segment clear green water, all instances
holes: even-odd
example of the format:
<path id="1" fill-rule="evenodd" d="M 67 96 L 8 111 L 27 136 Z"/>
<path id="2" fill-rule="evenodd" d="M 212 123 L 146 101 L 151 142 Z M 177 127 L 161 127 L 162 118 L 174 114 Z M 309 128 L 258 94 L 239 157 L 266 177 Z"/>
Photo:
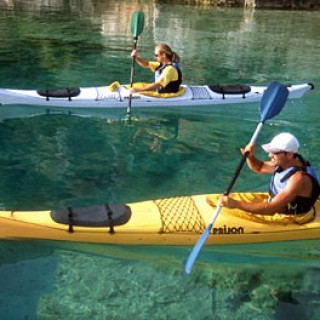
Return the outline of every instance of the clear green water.
<path id="1" fill-rule="evenodd" d="M 292 131 L 302 143 L 301 151 L 320 171 L 319 132 L 319 97 L 320 69 L 318 61 L 320 13 L 303 11 L 252 11 L 194 7 L 147 1 L 98 1 L 48 2 L 51 6 L 31 1 L 0 1 L 0 87 L 30 88 L 72 86 L 88 86 L 108 84 L 115 80 L 128 83 L 130 76 L 132 37 L 130 30 L 130 18 L 133 11 L 142 9 L 146 15 L 145 29 L 138 42 L 142 57 L 152 57 L 154 44 L 167 41 L 181 56 L 185 82 L 191 84 L 232 83 L 266 84 L 275 79 L 285 83 L 314 82 L 316 89 L 299 100 L 289 101 L 280 115 L 265 124 L 258 142 L 263 143 L 280 131 Z M 1 242 L 0 247 L 0 319 L 227 319 L 318 319 L 320 298 L 319 241 L 309 241 L 239 246 L 205 247 L 191 277 L 181 277 L 182 266 L 189 253 L 190 247 L 148 247 L 108 246 L 47 242 Z M 79 117 L 64 115 L 45 115 L 18 119 L 19 107 L 12 111 L 12 118 L 0 121 L 0 203 L 3 208 L 31 210 L 107 202 L 121 203 L 179 195 L 223 192 L 239 160 L 239 148 L 249 141 L 259 119 L 257 104 L 216 107 L 211 110 L 205 107 L 176 110 L 134 110 L 134 117 L 141 119 L 130 126 L 121 121 L 122 113 L 110 116 L 102 112 L 100 117 Z M 242 191 L 265 191 L 269 177 L 255 177 L 245 167 L 233 190 Z M 152 81 L 152 75 L 137 67 L 134 79 Z M 8 112 L 0 106 L 0 120 Z"/>

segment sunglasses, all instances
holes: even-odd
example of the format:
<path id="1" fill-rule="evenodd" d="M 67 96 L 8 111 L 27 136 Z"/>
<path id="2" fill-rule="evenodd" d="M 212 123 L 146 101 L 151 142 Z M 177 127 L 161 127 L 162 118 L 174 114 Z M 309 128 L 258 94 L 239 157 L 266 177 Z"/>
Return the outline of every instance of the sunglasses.
<path id="1" fill-rule="evenodd" d="M 154 57 L 160 57 L 162 53 L 163 55 L 164 52 L 163 51 L 159 51 L 159 52 L 154 54 Z"/>
<path id="2" fill-rule="evenodd" d="M 278 155 L 282 154 L 286 154 L 289 152 L 282 151 L 278 151 L 280 152 L 274 152 L 271 154 Z"/>

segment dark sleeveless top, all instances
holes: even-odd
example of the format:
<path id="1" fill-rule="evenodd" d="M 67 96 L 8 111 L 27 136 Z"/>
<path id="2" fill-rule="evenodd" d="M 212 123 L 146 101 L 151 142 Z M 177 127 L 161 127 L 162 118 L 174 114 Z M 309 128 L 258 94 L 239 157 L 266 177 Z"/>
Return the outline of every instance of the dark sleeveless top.
<path id="1" fill-rule="evenodd" d="M 276 167 L 274 173 L 273 177 L 271 180 L 269 190 L 269 202 L 279 193 L 284 189 L 287 184 L 290 177 L 298 171 L 302 171 L 310 177 L 312 181 L 312 193 L 310 197 L 306 197 L 298 196 L 290 203 L 288 205 L 284 213 L 291 214 L 299 214 L 308 212 L 313 206 L 319 196 L 320 192 L 320 186 L 319 179 L 314 168 L 310 164 L 309 162 L 304 159 L 300 155 L 296 155 L 304 165 L 300 167 L 290 167 L 284 171 L 280 167 Z"/>

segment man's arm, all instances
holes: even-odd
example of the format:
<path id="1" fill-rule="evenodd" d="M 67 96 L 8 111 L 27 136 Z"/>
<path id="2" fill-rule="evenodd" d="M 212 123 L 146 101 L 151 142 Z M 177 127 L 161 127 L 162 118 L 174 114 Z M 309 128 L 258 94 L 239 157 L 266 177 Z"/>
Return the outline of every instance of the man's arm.
<path id="1" fill-rule="evenodd" d="M 248 212 L 259 214 L 268 215 L 272 215 L 279 212 L 284 212 L 288 204 L 294 200 L 298 196 L 310 196 L 312 187 L 312 183 L 310 178 L 306 175 L 301 172 L 297 172 L 290 178 L 287 185 L 283 191 L 278 194 L 273 198 L 271 202 L 261 203 L 252 203 L 240 201 L 237 201 L 227 196 L 221 196 L 219 199 L 218 204 L 230 208 L 236 208 Z"/>
<path id="2" fill-rule="evenodd" d="M 264 161 L 260 160 L 255 157 L 255 145 L 253 144 L 248 144 L 246 147 L 241 149 L 241 153 L 243 154 L 248 153 L 247 158 L 247 164 L 250 169 L 254 172 L 262 174 L 268 173 L 272 173 L 274 170 L 274 166 L 272 162 L 270 161 Z"/>
<path id="3" fill-rule="evenodd" d="M 136 60 L 137 63 L 143 67 L 148 68 L 149 66 L 149 62 L 139 57 L 138 52 L 136 49 L 132 51 L 131 56 L 132 58 Z"/>

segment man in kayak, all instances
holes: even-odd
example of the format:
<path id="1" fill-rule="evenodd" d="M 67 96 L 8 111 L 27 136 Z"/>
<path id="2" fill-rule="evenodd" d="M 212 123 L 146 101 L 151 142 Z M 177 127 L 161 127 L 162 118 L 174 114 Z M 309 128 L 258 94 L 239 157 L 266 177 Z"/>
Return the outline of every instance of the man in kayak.
<path id="1" fill-rule="evenodd" d="M 247 161 L 248 167 L 254 172 L 262 174 L 269 173 L 273 173 L 269 189 L 269 198 L 267 202 L 253 203 L 243 201 L 235 200 L 227 196 L 221 196 L 218 201 L 220 206 L 239 209 L 253 214 L 258 215 L 268 221 L 276 221 L 269 218 L 273 216 L 277 213 L 282 213 L 282 218 L 290 217 L 294 218 L 305 214 L 312 211 L 312 215 L 307 219 L 311 221 L 315 215 L 313 207 L 320 193 L 320 182 L 314 168 L 302 156 L 298 154 L 299 144 L 298 140 L 290 133 L 284 132 L 274 137 L 270 143 L 262 145 L 262 148 L 268 153 L 270 160 L 266 161 L 259 160 L 255 156 L 255 146 L 251 144 L 247 145 L 244 149 L 241 149 L 242 154 L 248 152 Z M 302 223 L 310 222 L 302 219 Z M 299 220 L 292 219 L 296 222 Z M 209 204 L 211 199 L 208 199 Z"/>
<path id="2" fill-rule="evenodd" d="M 135 88 L 134 87 L 129 90 L 133 93 L 144 91 L 156 91 L 160 93 L 175 93 L 179 91 L 179 88 L 182 81 L 182 75 L 181 70 L 179 64 L 179 56 L 174 52 L 171 49 L 168 45 L 164 44 L 160 44 L 155 47 L 154 56 L 157 61 L 147 61 L 139 57 L 137 50 L 132 50 L 131 57 L 135 59 L 139 65 L 146 68 L 150 68 L 155 74 L 155 82 L 148 84 L 144 85 L 143 87 Z"/>

